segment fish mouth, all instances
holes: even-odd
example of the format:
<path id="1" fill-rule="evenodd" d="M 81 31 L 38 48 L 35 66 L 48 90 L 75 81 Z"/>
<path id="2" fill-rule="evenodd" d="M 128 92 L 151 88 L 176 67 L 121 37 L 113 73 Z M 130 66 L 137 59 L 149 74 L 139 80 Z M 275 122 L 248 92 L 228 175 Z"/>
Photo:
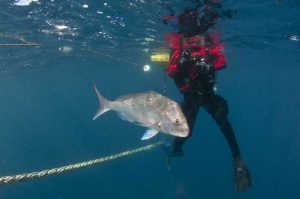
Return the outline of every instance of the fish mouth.
<path id="1" fill-rule="evenodd" d="M 183 137 L 187 137 L 189 134 L 189 128 L 187 125 L 186 127 L 182 129 L 182 134 L 181 132 L 182 136 Z"/>
<path id="2" fill-rule="evenodd" d="M 181 123 L 177 124 L 173 126 L 172 127 L 172 128 L 165 131 L 167 134 L 177 137 L 187 137 L 189 134 L 189 127 L 187 123 Z"/>
<path id="3" fill-rule="evenodd" d="M 178 137 L 187 137 L 189 135 L 189 131 L 188 130 L 186 131 L 180 132 L 176 134 Z"/>
<path id="4" fill-rule="evenodd" d="M 187 137 L 189 134 L 189 132 L 185 132 L 187 133 L 184 133 L 182 137 Z"/>
<path id="5" fill-rule="evenodd" d="M 183 138 L 188 136 L 188 134 L 177 134 L 176 137 L 182 137 Z"/>

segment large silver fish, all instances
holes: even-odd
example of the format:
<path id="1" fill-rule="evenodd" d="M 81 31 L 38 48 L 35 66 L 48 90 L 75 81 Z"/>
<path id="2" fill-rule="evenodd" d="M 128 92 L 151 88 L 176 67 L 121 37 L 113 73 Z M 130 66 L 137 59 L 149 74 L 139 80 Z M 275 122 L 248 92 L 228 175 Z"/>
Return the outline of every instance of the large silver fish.
<path id="1" fill-rule="evenodd" d="M 148 127 L 148 128 L 141 139 L 144 140 L 148 139 L 154 136 L 159 132 L 162 132 L 171 135 L 181 137 L 186 137 L 189 133 L 189 128 L 185 116 L 184 116 L 180 107 L 176 102 L 153 91 L 142 93 L 128 95 L 119 97 L 114 101 L 110 101 L 103 97 L 97 89 L 95 85 L 94 87 L 95 91 L 97 95 L 100 105 L 98 110 L 93 119 L 94 120 L 101 115 L 109 110 L 113 110 L 117 112 L 121 118 L 127 121 L 141 126 Z"/>

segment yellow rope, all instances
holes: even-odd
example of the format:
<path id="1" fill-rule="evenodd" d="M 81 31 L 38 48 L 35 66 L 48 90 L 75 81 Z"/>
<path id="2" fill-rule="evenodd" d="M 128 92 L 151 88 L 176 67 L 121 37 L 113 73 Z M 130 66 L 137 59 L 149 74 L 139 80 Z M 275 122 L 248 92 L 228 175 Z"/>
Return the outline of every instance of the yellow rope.
<path id="1" fill-rule="evenodd" d="M 11 34 L 6 34 L 0 33 L 0 37 L 5 37 L 12 38 L 23 42 L 25 43 L 0 43 L 0 47 L 3 46 L 40 46 L 43 44 L 40 44 L 28 41 L 24 38 L 17 35 Z"/>
<path id="2" fill-rule="evenodd" d="M 41 171 L 39 172 L 35 172 L 22 174 L 10 176 L 6 176 L 0 177 L 0 185 L 5 184 L 9 184 L 26 181 L 45 177 L 55 175 L 74 170 L 78 169 L 83 168 L 108 161 L 116 159 L 135 154 L 136 153 L 144 151 L 148 151 L 160 145 L 164 142 L 157 142 L 157 143 L 149 145 L 135 149 L 126 151 L 108 156 L 88 161 L 70 165 L 60 167 Z"/>
<path id="3" fill-rule="evenodd" d="M 15 43 L 8 43 L 2 44 L 1 42 L 0 46 L 42 46 L 42 44 L 30 43 L 21 44 Z"/>

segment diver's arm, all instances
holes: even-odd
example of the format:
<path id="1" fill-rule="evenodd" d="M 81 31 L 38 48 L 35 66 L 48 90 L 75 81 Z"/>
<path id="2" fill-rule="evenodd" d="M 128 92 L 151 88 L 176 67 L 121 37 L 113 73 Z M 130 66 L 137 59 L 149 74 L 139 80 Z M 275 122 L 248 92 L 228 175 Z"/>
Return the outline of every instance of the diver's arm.
<path id="1" fill-rule="evenodd" d="M 182 93 L 184 93 L 188 91 L 189 89 L 190 91 L 190 86 L 184 73 L 180 73 L 175 77 L 173 78 L 175 83 L 177 87 L 180 91 Z"/>
<path id="2" fill-rule="evenodd" d="M 186 66 L 187 65 L 180 62 L 181 58 L 181 55 L 179 50 L 173 50 L 171 54 L 171 58 L 167 68 L 167 71 L 168 75 L 174 79 L 175 84 L 180 91 L 181 92 L 183 93 L 184 92 L 189 88 L 189 85 L 187 79 L 187 72 L 185 68 Z"/>

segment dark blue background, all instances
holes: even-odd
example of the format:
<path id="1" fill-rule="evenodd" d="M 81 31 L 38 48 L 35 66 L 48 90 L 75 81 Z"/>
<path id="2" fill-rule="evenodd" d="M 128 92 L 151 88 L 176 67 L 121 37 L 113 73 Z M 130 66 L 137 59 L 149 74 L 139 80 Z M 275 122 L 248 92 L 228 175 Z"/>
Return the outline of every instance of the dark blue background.
<path id="1" fill-rule="evenodd" d="M 133 2 L 129 1 L 107 2 L 109 6 L 104 5 L 104 1 L 42 1 L 23 7 L 14 6 L 12 1 L 5 0 L 0 2 L 0 33 L 17 35 L 42 44 L 40 48 L 30 47 L 0 47 L 0 176 L 11 175 L 57 167 L 95 158 L 160 141 L 164 137 L 160 135 L 148 141 L 140 141 L 144 128 L 122 121 L 112 112 L 107 113 L 95 121 L 91 120 L 99 104 L 92 87 L 94 81 L 103 95 L 110 99 L 126 94 L 152 90 L 163 93 L 164 75 L 163 70 L 153 64 L 151 73 L 143 73 L 143 65 L 148 63 L 152 49 L 163 46 L 163 34 L 175 28 L 161 24 L 160 17 L 169 14 L 165 7 L 170 5 L 180 11 L 184 5 L 183 1 L 166 2 L 146 1 Z M 297 0 L 277 1 L 224 1 L 224 8 L 234 10 L 233 19 L 221 19 L 218 28 L 224 42 L 228 68 L 218 73 L 218 93 L 228 100 L 230 115 L 243 156 L 253 176 L 254 185 L 247 193 L 234 193 L 232 164 L 228 146 L 218 128 L 206 112 L 201 109 L 193 137 L 184 145 L 185 157 L 172 159 L 171 163 L 172 169 L 168 170 L 164 153 L 159 148 L 93 167 L 39 180 L 10 185 L 0 186 L 0 199 L 31 199 L 122 198 L 226 198 L 278 198 L 295 199 L 300 198 L 300 157 L 299 102 L 300 42 L 291 40 L 292 35 L 300 36 L 300 4 Z M 179 102 L 182 100 L 171 79 L 167 79 L 168 95 Z M 73 28 L 61 36 L 52 24 L 64 24 Z M 7 37 L 0 37 L 0 43 L 22 43 L 11 35 Z M 80 48 L 92 49 L 113 57 L 97 55 L 80 50 Z M 58 48 L 65 45 L 75 49 L 70 53 L 61 53 Z M 82 4 L 88 4 L 89 8 L 83 9 Z M 98 32 L 107 32 L 107 38 Z M 144 39 L 152 37 L 153 41 L 148 41 Z M 144 52 L 145 48 L 149 48 L 150 52 Z"/>

